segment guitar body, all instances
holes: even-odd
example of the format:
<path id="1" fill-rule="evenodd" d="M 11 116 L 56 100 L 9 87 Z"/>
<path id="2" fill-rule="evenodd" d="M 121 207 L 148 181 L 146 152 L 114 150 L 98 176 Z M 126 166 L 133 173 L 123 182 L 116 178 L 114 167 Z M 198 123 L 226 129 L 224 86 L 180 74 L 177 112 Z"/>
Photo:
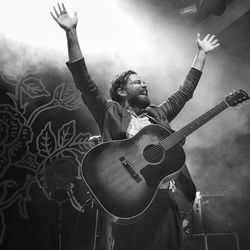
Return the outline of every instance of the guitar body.
<path id="1" fill-rule="evenodd" d="M 132 138 L 118 141 L 113 141 L 100 144 L 91 149 L 85 156 L 82 167 L 82 176 L 90 191 L 96 200 L 102 208 L 112 220 L 118 223 L 125 224 L 134 222 L 142 215 L 152 202 L 156 194 L 159 185 L 162 179 L 169 180 L 175 178 L 182 169 L 185 162 L 185 154 L 181 145 L 177 144 L 166 151 L 160 146 L 159 142 L 168 137 L 171 133 L 163 127 L 159 125 L 150 125 L 145 127 Z M 127 167 L 129 164 L 129 170 Z"/>
<path id="2" fill-rule="evenodd" d="M 82 166 L 81 173 L 85 183 L 95 199 L 101 207 L 112 220 L 118 223 L 132 223 L 142 216 L 152 202 L 156 194 L 158 187 L 162 180 L 167 181 L 177 177 L 185 163 L 185 154 L 183 149 L 179 142 L 221 112 L 230 106 L 236 106 L 250 98 L 244 90 L 239 90 L 228 96 L 220 103 L 175 133 L 171 134 L 167 129 L 159 125 L 149 125 L 145 127 L 132 138 L 124 140 L 108 142 L 98 145 L 90 150 L 85 156 Z"/>

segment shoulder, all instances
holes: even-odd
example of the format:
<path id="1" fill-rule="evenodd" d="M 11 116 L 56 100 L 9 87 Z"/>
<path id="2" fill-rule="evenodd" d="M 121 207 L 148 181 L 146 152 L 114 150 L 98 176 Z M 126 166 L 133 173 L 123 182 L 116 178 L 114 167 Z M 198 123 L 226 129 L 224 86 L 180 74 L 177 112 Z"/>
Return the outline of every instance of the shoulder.
<path id="1" fill-rule="evenodd" d="M 156 112 L 161 112 L 162 108 L 161 109 L 161 105 L 159 105 L 149 104 L 151 105 L 147 107 L 146 110 L 147 111 L 151 112 L 149 111 L 153 112 L 151 111 Z"/>
<path id="2" fill-rule="evenodd" d="M 146 108 L 146 112 L 150 115 L 152 115 L 154 117 L 163 121 L 167 121 L 167 118 L 166 113 L 165 113 L 160 105 L 156 105 L 152 104 Z"/>
<path id="3" fill-rule="evenodd" d="M 125 109 L 125 107 L 124 107 L 119 103 L 115 101 L 111 100 L 107 100 L 107 106 L 109 110 L 115 110 L 116 112 L 120 112 L 122 113 Z"/>

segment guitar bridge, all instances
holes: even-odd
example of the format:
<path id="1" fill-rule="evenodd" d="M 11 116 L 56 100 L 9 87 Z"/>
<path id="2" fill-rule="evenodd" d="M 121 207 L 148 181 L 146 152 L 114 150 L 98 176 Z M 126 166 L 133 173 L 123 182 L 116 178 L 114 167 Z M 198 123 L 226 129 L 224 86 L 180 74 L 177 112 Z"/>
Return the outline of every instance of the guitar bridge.
<path id="1" fill-rule="evenodd" d="M 126 160 L 125 157 L 122 157 L 119 159 L 124 167 L 129 173 L 136 182 L 138 183 L 142 180 L 138 173 L 136 171 L 131 165 L 129 162 L 129 161 Z"/>

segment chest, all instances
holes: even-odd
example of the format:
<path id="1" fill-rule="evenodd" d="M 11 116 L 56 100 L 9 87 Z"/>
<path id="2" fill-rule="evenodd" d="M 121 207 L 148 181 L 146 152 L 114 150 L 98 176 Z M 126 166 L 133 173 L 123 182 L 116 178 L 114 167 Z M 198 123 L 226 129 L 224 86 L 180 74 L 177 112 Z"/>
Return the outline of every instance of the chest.
<path id="1" fill-rule="evenodd" d="M 126 109 L 120 110 L 115 109 L 111 109 L 106 113 L 105 120 L 103 126 L 103 137 L 104 141 L 115 140 L 125 139 L 131 136 L 126 135 L 128 130 L 130 130 L 130 132 L 129 132 L 132 136 L 144 127 L 150 124 L 159 124 L 169 129 L 171 129 L 169 123 L 165 117 L 165 114 L 161 113 L 158 109 L 150 108 L 147 113 L 148 117 L 143 119 L 139 121 L 137 120 L 131 119 L 131 113 L 129 113 Z"/>

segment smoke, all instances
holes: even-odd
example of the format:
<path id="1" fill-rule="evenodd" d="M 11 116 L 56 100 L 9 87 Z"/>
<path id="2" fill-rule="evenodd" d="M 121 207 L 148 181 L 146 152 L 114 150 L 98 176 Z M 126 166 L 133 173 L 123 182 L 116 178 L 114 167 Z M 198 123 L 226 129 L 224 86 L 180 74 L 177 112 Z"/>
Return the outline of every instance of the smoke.
<path id="1" fill-rule="evenodd" d="M 185 147 L 187 155 L 187 163 L 197 186 L 204 194 L 209 193 L 215 194 L 225 191 L 226 195 L 222 200 L 211 197 L 212 201 L 216 204 L 213 208 L 208 206 L 206 212 L 212 215 L 209 219 L 213 222 L 217 222 L 228 226 L 227 230 L 249 230 L 249 206 L 250 202 L 248 193 L 250 172 L 249 165 L 250 160 L 249 149 L 250 134 L 249 127 L 250 116 L 249 107 L 245 105 L 239 109 L 235 108 L 228 108 L 201 128 L 188 137 Z M 150 60 L 145 60 L 135 66 L 138 73 L 144 77 L 149 84 L 150 97 L 154 103 L 160 103 L 177 88 L 184 78 L 191 64 L 196 51 L 195 37 L 198 30 L 187 25 L 181 20 L 177 20 L 172 16 L 163 16 L 158 9 L 154 11 L 145 9 L 139 13 L 135 11 L 136 15 L 141 17 L 141 28 L 146 35 L 150 50 L 145 51 L 144 59 L 150 56 Z M 249 47 L 250 35 L 248 31 L 249 19 L 249 14 L 243 17 L 218 35 L 221 46 L 208 55 L 203 75 L 192 99 L 172 123 L 172 127 L 177 130 L 219 103 L 230 93 L 234 90 L 242 89 L 250 93 L 249 81 L 250 77 L 249 66 L 250 62 Z M 219 229 L 214 227 L 214 232 Z M 219 217 L 213 214 L 218 213 Z M 238 216 L 236 216 L 236 208 Z"/>
<path id="2" fill-rule="evenodd" d="M 170 10 L 145 4 L 134 6 L 130 1 L 126 4 L 122 1 L 64 1 L 70 15 L 77 9 L 79 18 L 78 33 L 80 42 L 91 76 L 99 85 L 108 98 L 108 93 L 106 83 L 116 74 L 129 69 L 135 70 L 148 84 L 150 98 L 153 103 L 158 104 L 164 101 L 182 82 L 191 65 L 196 52 L 195 36 L 198 31 L 185 20 L 180 19 Z M 250 112 L 248 106 L 244 106 L 240 109 L 228 109 L 188 137 L 185 147 L 188 157 L 187 163 L 200 191 L 207 191 L 227 190 L 232 197 L 246 199 L 250 172 L 249 167 L 249 118 Z M 66 37 L 64 33 L 51 17 L 49 12 L 55 2 L 47 1 L 10 1 L 4 0 L 0 18 L 1 28 L 0 45 L 1 57 L 0 61 L 1 65 L 14 65 L 19 73 L 31 65 L 46 65 L 49 69 L 51 64 L 54 70 L 65 71 L 64 64 L 67 59 Z M 218 35 L 221 46 L 208 55 L 203 75 L 192 99 L 172 123 L 173 129 L 177 130 L 193 120 L 223 100 L 225 96 L 233 90 L 241 88 L 250 93 L 249 81 L 250 77 L 249 67 L 250 63 L 249 54 L 250 34 L 245 31 L 250 29 L 241 22 L 233 25 Z"/>

